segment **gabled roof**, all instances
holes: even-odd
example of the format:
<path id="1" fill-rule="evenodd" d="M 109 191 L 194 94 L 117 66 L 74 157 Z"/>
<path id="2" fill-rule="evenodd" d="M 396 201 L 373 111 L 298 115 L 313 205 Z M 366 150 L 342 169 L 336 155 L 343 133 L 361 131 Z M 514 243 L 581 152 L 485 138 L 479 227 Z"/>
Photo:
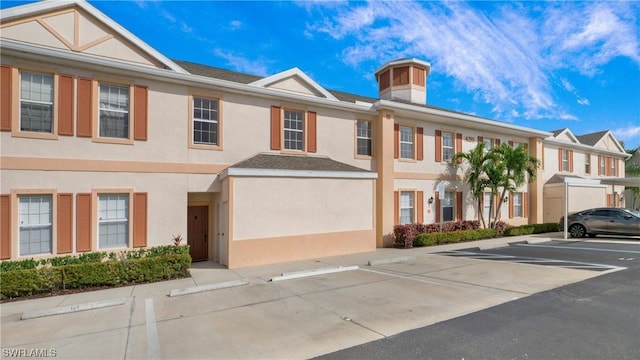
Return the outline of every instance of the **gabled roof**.
<path id="1" fill-rule="evenodd" d="M 609 131 L 607 130 L 603 130 L 605 131 L 601 131 L 593 133 L 581 135 L 577 136 L 578 141 L 583 144 L 590 145 L 592 146 L 599 142 Z"/>
<path id="2" fill-rule="evenodd" d="M 249 84 L 249 85 L 258 87 L 280 89 L 284 91 L 290 91 L 299 92 L 294 90 L 287 90 L 286 87 L 279 87 L 278 84 L 286 82 L 294 81 L 311 92 L 316 96 L 325 97 L 325 98 L 338 101 L 339 100 L 310 77 L 296 67 L 294 68 L 260 79 Z"/>
<path id="3" fill-rule="evenodd" d="M 573 134 L 569 128 L 564 128 L 558 130 L 552 131 L 553 135 L 553 137 L 561 141 L 567 141 L 563 139 L 562 138 L 562 137 L 566 137 L 568 138 L 570 142 L 576 143 L 580 143 L 576 136 Z"/>
<path id="4" fill-rule="evenodd" d="M 60 11 L 67 9 L 79 8 L 96 19 L 102 24 L 110 29 L 119 36 L 127 40 L 128 42 L 166 68 L 179 73 L 186 73 L 186 71 L 140 39 L 87 2 L 82 0 L 46 0 L 0 10 L 0 24 L 6 25 L 12 21 Z"/>

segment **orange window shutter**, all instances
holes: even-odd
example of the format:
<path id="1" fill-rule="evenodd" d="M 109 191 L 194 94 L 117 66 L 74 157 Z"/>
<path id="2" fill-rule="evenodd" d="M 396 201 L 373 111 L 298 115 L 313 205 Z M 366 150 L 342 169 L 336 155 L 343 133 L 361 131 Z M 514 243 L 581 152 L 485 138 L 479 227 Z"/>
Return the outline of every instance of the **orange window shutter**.
<path id="1" fill-rule="evenodd" d="M 147 247 L 147 207 L 147 193 L 133 193 L 133 247 Z"/>
<path id="2" fill-rule="evenodd" d="M 74 77 L 67 75 L 59 75 L 59 93 L 57 105 L 58 115 L 58 134 L 62 135 L 73 136 L 74 134 L 74 107 L 73 109 L 74 101 Z"/>
<path id="3" fill-rule="evenodd" d="M 271 106 L 271 137 L 270 141 L 272 150 L 280 150 L 281 148 L 281 107 Z"/>
<path id="4" fill-rule="evenodd" d="M 11 131 L 12 125 L 12 99 L 14 95 L 12 92 L 12 68 L 8 66 L 0 66 L 0 131 Z"/>
<path id="5" fill-rule="evenodd" d="M 615 171 L 615 176 L 618 177 L 619 177 L 620 165 L 620 161 L 617 159 L 612 160 L 616 162 Z"/>
<path id="6" fill-rule="evenodd" d="M 309 111 L 308 114 L 308 121 L 307 144 L 307 151 L 313 153 L 317 152 L 317 113 Z"/>
<path id="7" fill-rule="evenodd" d="M 455 136 L 455 149 L 454 154 L 455 154 L 462 151 L 462 134 L 460 133 L 456 133 Z M 456 162 L 459 164 L 462 163 L 462 158 L 458 158 Z"/>
<path id="8" fill-rule="evenodd" d="M 598 155 L 598 161 L 597 165 L 598 171 L 598 175 L 602 175 L 602 167 L 601 169 L 602 156 L 600 155 Z"/>
<path id="9" fill-rule="evenodd" d="M 508 142 L 508 146 L 511 148 L 515 147 L 514 146 L 514 145 L 513 141 L 509 140 Z"/>
<path id="10" fill-rule="evenodd" d="M 435 161 L 437 162 L 441 162 L 442 160 L 442 134 L 440 130 L 435 130 L 435 147 L 434 151 L 435 155 Z"/>
<path id="11" fill-rule="evenodd" d="M 438 191 L 435 191 L 435 222 L 440 222 L 441 217 L 440 214 L 440 210 L 441 206 L 440 202 L 439 193 Z"/>
<path id="12" fill-rule="evenodd" d="M 523 193 L 523 217 L 528 218 L 529 216 L 529 196 L 528 192 L 524 192 L 526 193 Z"/>
<path id="13" fill-rule="evenodd" d="M 0 259 L 9 259 L 11 256 L 11 212 L 10 195 L 0 195 Z"/>
<path id="14" fill-rule="evenodd" d="M 424 223 L 424 192 L 422 191 L 417 191 L 417 197 L 416 202 L 417 212 L 416 210 L 417 215 L 417 219 L 416 221 L 421 224 Z"/>
<path id="15" fill-rule="evenodd" d="M 394 225 L 397 225 L 401 222 L 399 221 L 400 215 L 399 217 L 400 213 L 399 202 L 400 201 L 399 197 L 400 197 L 399 191 L 394 191 Z"/>
<path id="16" fill-rule="evenodd" d="M 613 160 L 609 157 L 606 157 L 605 160 L 605 176 L 611 176 L 611 160 Z"/>
<path id="17" fill-rule="evenodd" d="M 394 158 L 397 159 L 399 158 L 399 136 L 400 138 L 399 124 L 394 124 Z"/>
<path id="18" fill-rule="evenodd" d="M 484 139 L 483 136 L 478 136 L 477 138 L 477 142 L 478 144 L 483 143 Z"/>
<path id="19" fill-rule="evenodd" d="M 57 254 L 64 254 L 73 252 L 72 230 L 73 226 L 73 222 L 72 218 L 73 214 L 73 194 L 67 193 L 61 193 L 57 195 Z"/>
<path id="20" fill-rule="evenodd" d="M 93 95 L 92 96 L 93 88 L 92 80 L 80 78 L 77 81 L 77 137 L 92 137 Z"/>
<path id="21" fill-rule="evenodd" d="M 148 88 L 145 86 L 140 86 L 136 85 L 134 89 L 134 140 L 147 141 L 148 131 Z"/>
<path id="22" fill-rule="evenodd" d="M 424 134 L 424 130 L 421 126 L 416 129 L 417 138 L 416 139 L 416 159 L 419 160 L 423 160 L 424 156 L 423 142 Z"/>
<path id="23" fill-rule="evenodd" d="M 496 138 L 494 142 L 495 146 L 499 146 L 501 144 L 501 140 Z"/>
<path id="24" fill-rule="evenodd" d="M 573 150 L 570 150 L 568 156 L 569 154 L 569 171 L 572 172 L 573 172 Z"/>
<path id="25" fill-rule="evenodd" d="M 509 218 L 513 218 L 514 216 L 514 206 L 513 193 L 509 198 Z"/>
<path id="26" fill-rule="evenodd" d="M 563 170 L 562 163 L 562 155 L 563 151 L 562 149 L 558 149 L 558 171 L 562 171 Z"/>
<path id="27" fill-rule="evenodd" d="M 455 197 L 456 195 L 456 220 L 463 220 L 464 209 L 463 208 L 463 193 L 459 191 L 457 191 Z"/>
<path id="28" fill-rule="evenodd" d="M 92 197 L 92 193 L 80 193 L 76 195 L 76 252 L 86 252 L 92 250 L 91 232 L 92 220 L 92 204 L 91 206 Z"/>
<path id="29" fill-rule="evenodd" d="M 606 201 L 607 205 L 605 206 L 610 207 L 612 206 L 612 194 L 607 194 L 606 197 Z"/>

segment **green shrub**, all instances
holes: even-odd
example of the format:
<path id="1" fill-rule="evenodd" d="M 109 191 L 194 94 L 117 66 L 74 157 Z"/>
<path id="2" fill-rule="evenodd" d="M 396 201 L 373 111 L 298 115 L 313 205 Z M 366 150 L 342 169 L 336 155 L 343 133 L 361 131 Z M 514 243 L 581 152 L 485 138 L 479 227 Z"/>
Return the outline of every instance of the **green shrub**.
<path id="1" fill-rule="evenodd" d="M 16 270 L 2 271 L 0 279 L 2 286 L 0 290 L 0 298 L 11 298 L 42 293 L 49 293 L 62 290 L 102 286 L 117 286 L 164 280 L 188 276 L 188 270 L 191 264 L 191 259 L 186 246 L 171 246 L 166 249 L 155 250 L 149 253 L 137 250 L 133 251 L 134 255 L 130 257 L 125 253 L 117 260 L 101 261 L 105 257 L 111 259 L 116 258 L 113 253 L 83 257 L 84 263 L 72 263 L 80 260 L 71 260 L 66 256 L 61 260 L 56 261 L 57 266 L 43 266 L 35 268 L 39 262 L 31 260 L 36 263 L 22 261 L 18 262 L 14 261 L 12 266 Z M 20 266 L 33 266 L 33 268 L 21 269 Z M 89 261 L 98 259 L 99 261 Z"/>
<path id="2" fill-rule="evenodd" d="M 530 224 L 507 228 L 504 232 L 504 236 L 516 236 L 532 234 L 536 234 L 550 232 L 555 232 L 559 231 L 558 224 L 556 223 L 544 223 L 542 224 Z"/>
<path id="3" fill-rule="evenodd" d="M 498 235 L 498 231 L 494 229 L 477 229 L 475 230 L 463 230 L 452 232 L 447 232 L 425 233 L 416 236 L 413 243 L 414 247 L 429 246 L 461 242 L 484 239 L 495 237 Z"/>
<path id="4" fill-rule="evenodd" d="M 26 260 L 12 261 L 2 261 L 0 264 L 0 271 L 3 272 L 19 270 L 35 269 L 40 263 L 39 261 L 32 259 L 24 259 Z"/>
<path id="5" fill-rule="evenodd" d="M 0 294 L 2 298 L 9 298 L 32 295 L 35 294 L 52 292 L 60 287 L 62 283 L 62 276 L 60 268 L 41 268 L 39 269 L 27 269 L 2 272 L 0 278 L 2 285 Z"/>

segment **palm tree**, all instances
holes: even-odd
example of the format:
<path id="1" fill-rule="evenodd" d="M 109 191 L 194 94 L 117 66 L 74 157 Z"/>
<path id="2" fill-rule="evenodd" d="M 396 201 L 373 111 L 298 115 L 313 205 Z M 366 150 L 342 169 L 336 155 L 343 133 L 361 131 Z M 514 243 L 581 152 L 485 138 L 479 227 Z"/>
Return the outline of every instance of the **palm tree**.
<path id="1" fill-rule="evenodd" d="M 537 168 L 540 166 L 540 161 L 536 158 L 530 155 L 524 146 L 512 147 L 507 144 L 503 144 L 491 150 L 495 153 L 503 172 L 501 176 L 496 176 L 497 187 L 502 189 L 498 204 L 497 213 L 500 214 L 500 209 L 507 193 L 512 193 L 517 191 L 517 189 L 526 183 L 535 180 Z"/>
<path id="2" fill-rule="evenodd" d="M 478 203 L 482 196 L 485 189 L 489 186 L 487 174 L 487 167 L 492 161 L 493 154 L 485 151 L 484 143 L 481 142 L 473 149 L 465 153 L 461 152 L 454 155 L 453 163 L 456 163 L 456 160 L 461 159 L 465 160 L 469 165 L 465 171 L 465 179 L 469 186 L 472 197 Z M 486 229 L 486 224 L 483 212 L 479 209 L 480 220 Z"/>

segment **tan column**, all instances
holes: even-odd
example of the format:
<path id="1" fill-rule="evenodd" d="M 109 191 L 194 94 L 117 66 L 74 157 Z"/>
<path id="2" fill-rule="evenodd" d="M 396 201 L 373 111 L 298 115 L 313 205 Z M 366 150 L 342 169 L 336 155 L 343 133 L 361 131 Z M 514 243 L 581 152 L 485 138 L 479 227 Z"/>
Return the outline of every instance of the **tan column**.
<path id="1" fill-rule="evenodd" d="M 529 209 L 530 207 L 529 216 L 529 224 L 542 223 L 543 221 L 543 212 L 544 208 L 543 199 L 543 170 L 540 166 L 536 171 L 536 179 L 529 184 Z M 529 142 L 529 154 L 542 162 L 544 154 L 543 153 L 542 138 L 531 138 Z"/>
<path id="2" fill-rule="evenodd" d="M 376 119 L 374 133 L 375 140 L 374 151 L 378 176 L 376 183 L 376 243 L 377 247 L 382 247 L 389 246 L 393 243 L 394 209 L 394 114 L 390 111 L 383 110 Z"/>

